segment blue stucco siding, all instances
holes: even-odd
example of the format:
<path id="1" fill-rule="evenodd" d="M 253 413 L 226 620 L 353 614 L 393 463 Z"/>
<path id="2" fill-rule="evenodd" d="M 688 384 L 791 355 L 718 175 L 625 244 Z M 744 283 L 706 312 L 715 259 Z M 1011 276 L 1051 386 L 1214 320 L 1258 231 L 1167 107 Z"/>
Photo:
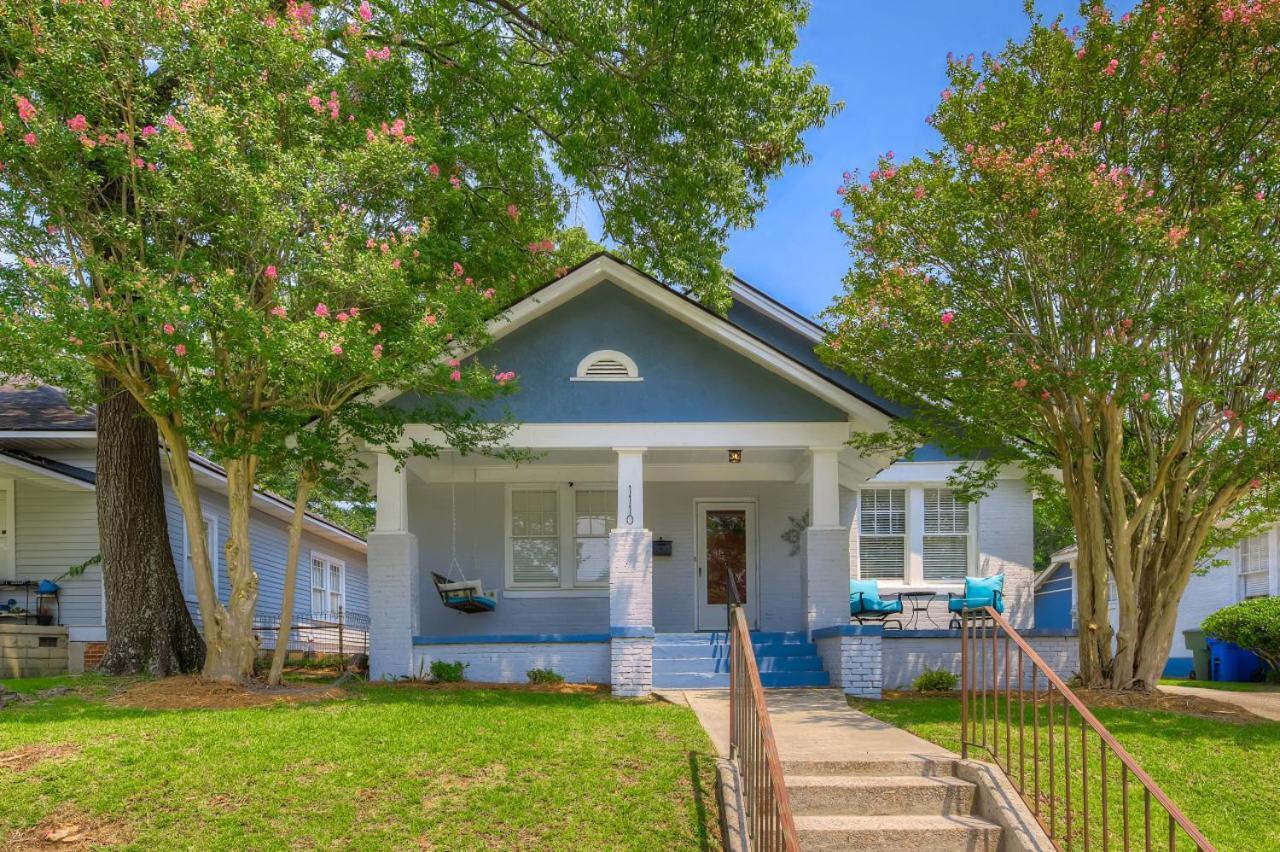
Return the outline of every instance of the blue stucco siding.
<path id="1" fill-rule="evenodd" d="M 1040 629 L 1067 630 L 1072 628 L 1072 586 L 1071 567 L 1069 563 L 1064 562 L 1046 569 L 1052 573 L 1035 592 L 1035 628 Z"/>
<path id="2" fill-rule="evenodd" d="M 844 422 L 849 415 L 610 282 L 602 282 L 492 344 L 475 356 L 480 362 L 502 371 L 513 370 L 519 375 L 520 390 L 513 395 L 478 405 L 475 412 L 483 420 L 500 420 L 508 410 L 515 419 L 526 423 L 709 422 Z M 621 351 L 636 361 L 642 382 L 570 382 L 582 358 L 602 348 Z M 414 408 L 420 400 L 408 393 L 392 403 L 405 408 Z"/>

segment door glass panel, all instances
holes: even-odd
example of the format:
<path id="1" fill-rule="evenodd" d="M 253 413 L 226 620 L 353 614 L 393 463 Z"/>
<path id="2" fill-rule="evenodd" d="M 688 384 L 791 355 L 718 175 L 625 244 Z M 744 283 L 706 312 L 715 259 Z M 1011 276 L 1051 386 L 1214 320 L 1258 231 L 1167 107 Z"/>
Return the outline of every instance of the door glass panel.
<path id="1" fill-rule="evenodd" d="M 726 582 L 729 577 L 733 578 L 739 601 L 747 602 L 747 512 L 743 509 L 723 510 L 706 510 L 706 548 L 707 576 L 706 604 L 728 604 Z"/>

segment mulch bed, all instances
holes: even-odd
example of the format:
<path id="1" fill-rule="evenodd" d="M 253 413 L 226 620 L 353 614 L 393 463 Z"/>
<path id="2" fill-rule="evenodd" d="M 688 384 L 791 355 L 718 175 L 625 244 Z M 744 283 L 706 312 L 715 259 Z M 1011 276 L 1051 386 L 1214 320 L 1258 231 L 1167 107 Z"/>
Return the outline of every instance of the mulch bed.
<path id="1" fill-rule="evenodd" d="M 610 686 L 586 683 L 540 684 L 518 683 L 495 683 L 475 681 L 441 682 L 404 680 L 394 682 L 395 686 L 408 689 L 418 689 L 432 691 L 452 692 L 482 690 L 494 691 L 563 694 L 607 695 L 611 693 Z"/>
<path id="2" fill-rule="evenodd" d="M 1162 692 L 1140 692 L 1077 688 L 1072 691 L 1090 708 L 1129 709 L 1178 713 L 1231 721 L 1259 722 L 1265 720 L 1240 706 L 1197 696 L 1180 695 Z M 883 695 L 885 699 L 951 696 L 959 700 L 959 693 L 923 693 L 915 691 L 885 691 Z M 1027 703 L 1031 704 L 1031 693 L 1027 692 L 1024 697 Z M 1016 706 L 1017 691 L 1011 693 L 1012 700 Z M 1041 704 L 1045 701 L 1045 692 L 1041 691 Z M 1054 700 L 1061 707 L 1061 697 Z M 1005 700 L 1001 691 L 1000 701 Z"/>
<path id="3" fill-rule="evenodd" d="M 344 694 L 340 687 L 304 684 L 289 684 L 273 687 L 257 682 L 238 684 L 208 681 L 195 676 L 175 676 L 136 683 L 117 692 L 108 699 L 108 703 L 117 706 L 142 709 L 170 710 L 177 709 L 234 709 L 285 704 L 309 703 L 337 698 Z"/>

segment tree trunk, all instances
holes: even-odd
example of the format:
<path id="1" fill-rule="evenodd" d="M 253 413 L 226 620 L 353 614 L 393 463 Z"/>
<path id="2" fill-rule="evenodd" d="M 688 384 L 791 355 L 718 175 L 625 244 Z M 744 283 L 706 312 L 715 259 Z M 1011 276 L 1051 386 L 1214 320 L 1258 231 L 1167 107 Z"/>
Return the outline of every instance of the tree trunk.
<path id="1" fill-rule="evenodd" d="M 97 411 L 97 448 L 96 503 L 106 607 L 107 649 L 99 670 L 113 674 L 151 673 L 160 676 L 199 670 L 204 663 L 205 647 L 185 604 L 171 548 L 164 501 L 157 429 L 153 420 L 113 379 L 103 376 L 99 380 L 100 399 Z"/>
<path id="2" fill-rule="evenodd" d="M 286 568 L 279 623 L 268 681 L 269 685 L 279 685 L 282 681 L 283 666 L 287 655 L 297 576 L 297 570 L 302 532 L 308 498 L 314 483 L 314 477 L 309 466 L 304 464 L 298 481 L 289 531 Z"/>

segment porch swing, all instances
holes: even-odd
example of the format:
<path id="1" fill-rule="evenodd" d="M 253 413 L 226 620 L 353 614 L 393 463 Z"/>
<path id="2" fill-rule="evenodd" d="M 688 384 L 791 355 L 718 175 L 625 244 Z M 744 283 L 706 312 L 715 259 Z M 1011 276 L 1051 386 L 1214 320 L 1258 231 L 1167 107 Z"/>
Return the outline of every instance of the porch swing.
<path id="1" fill-rule="evenodd" d="M 444 606 L 465 614 L 493 612 L 496 608 L 496 591 L 485 591 L 479 579 L 471 580 L 467 579 L 458 558 L 457 539 L 456 478 L 451 484 L 451 560 L 447 576 L 431 571 L 434 584 Z M 474 525 L 475 517 L 474 509 L 477 478 L 473 485 L 473 511 L 472 520 Z M 475 540 L 473 531 L 472 559 L 475 555 Z"/>

